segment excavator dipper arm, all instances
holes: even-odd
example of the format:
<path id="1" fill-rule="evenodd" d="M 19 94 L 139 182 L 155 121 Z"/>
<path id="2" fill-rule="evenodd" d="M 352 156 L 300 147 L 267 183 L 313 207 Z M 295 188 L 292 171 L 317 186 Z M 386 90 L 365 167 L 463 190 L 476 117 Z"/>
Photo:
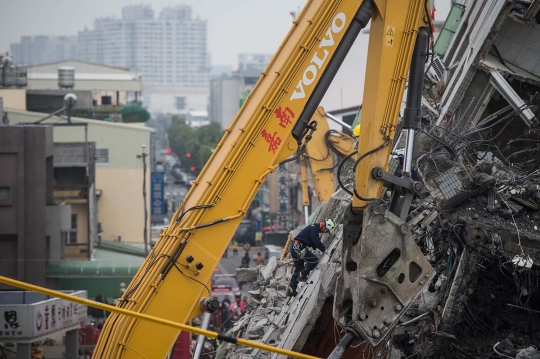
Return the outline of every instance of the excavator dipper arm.
<path id="1" fill-rule="evenodd" d="M 435 274 L 429 262 L 417 247 L 409 227 L 404 221 L 409 210 L 412 198 L 421 188 L 421 184 L 413 181 L 406 172 L 400 179 L 386 172 L 390 152 L 408 73 L 410 68 L 407 99 L 403 127 L 413 134 L 420 122 L 420 102 L 422 94 L 423 71 L 428 53 L 430 16 L 428 0 L 374 0 L 372 15 L 362 114 L 362 127 L 359 139 L 358 154 L 356 162 L 356 186 L 351 207 L 344 220 L 342 271 L 336 285 L 334 300 L 334 319 L 356 337 L 365 339 L 373 345 L 379 344 L 389 333 L 410 304 L 429 283 Z M 394 189 L 391 201 L 384 200 L 381 193 L 383 182 Z"/>

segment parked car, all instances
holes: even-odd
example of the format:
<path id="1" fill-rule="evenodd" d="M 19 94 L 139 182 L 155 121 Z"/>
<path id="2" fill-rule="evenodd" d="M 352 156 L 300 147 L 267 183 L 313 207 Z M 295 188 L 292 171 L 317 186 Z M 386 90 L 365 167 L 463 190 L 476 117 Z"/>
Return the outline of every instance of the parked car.
<path id="1" fill-rule="evenodd" d="M 213 285 L 212 283 L 212 288 L 216 288 L 219 286 L 230 286 L 232 289 L 232 291 L 235 296 L 240 296 L 241 294 L 241 290 L 238 282 L 234 275 L 230 274 L 220 274 L 214 276 Z"/>
<path id="2" fill-rule="evenodd" d="M 246 243 L 252 246 L 256 245 L 255 244 L 256 226 L 254 222 L 250 220 L 242 220 L 233 237 L 233 241 L 241 245 Z"/>
<path id="3" fill-rule="evenodd" d="M 221 304 L 226 297 L 230 302 L 230 309 L 232 310 L 236 309 L 237 305 L 236 299 L 232 289 L 230 285 L 217 285 L 219 286 L 214 286 L 211 293 L 211 296 L 217 299 Z"/>
<path id="4" fill-rule="evenodd" d="M 221 269 L 220 271 L 219 267 L 216 267 L 214 270 L 214 271 L 211 277 L 211 284 L 212 288 L 214 285 L 214 281 L 216 277 L 217 276 L 222 274 Z"/>
<path id="5" fill-rule="evenodd" d="M 283 247 L 278 246 L 274 245 L 265 245 L 265 259 L 267 259 L 267 261 L 270 257 L 275 256 L 278 261 L 281 257 L 283 251 Z"/>

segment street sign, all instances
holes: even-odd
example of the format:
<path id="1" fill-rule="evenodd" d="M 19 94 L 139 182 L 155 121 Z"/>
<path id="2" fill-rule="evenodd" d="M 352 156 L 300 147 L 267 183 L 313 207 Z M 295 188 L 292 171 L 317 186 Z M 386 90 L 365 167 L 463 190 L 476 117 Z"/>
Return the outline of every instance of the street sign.
<path id="1" fill-rule="evenodd" d="M 3 294 L 4 298 L 3 302 L 0 306 L 0 310 L 3 314 L 0 318 L 0 341 L 6 341 L 29 338 L 34 338 L 68 328 L 83 322 L 87 319 L 87 310 L 86 306 L 58 298 L 53 298 L 29 304 L 26 304 L 22 298 L 31 298 L 36 293 L 17 291 L 7 293 Z M 87 299 L 87 291 L 64 291 L 70 294 Z"/>
<path id="2" fill-rule="evenodd" d="M 162 220 L 165 215 L 164 200 L 164 173 L 160 172 L 153 172 L 151 175 L 151 212 L 152 222 Z"/>

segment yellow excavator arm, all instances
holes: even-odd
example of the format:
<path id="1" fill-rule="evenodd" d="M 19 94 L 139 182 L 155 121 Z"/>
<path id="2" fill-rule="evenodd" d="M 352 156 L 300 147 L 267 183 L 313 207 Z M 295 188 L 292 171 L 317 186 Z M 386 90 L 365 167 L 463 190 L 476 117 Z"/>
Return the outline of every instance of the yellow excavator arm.
<path id="1" fill-rule="evenodd" d="M 386 168 L 390 147 L 382 146 L 392 139 L 418 28 L 426 25 L 426 0 L 309 0 L 241 109 L 179 207 L 170 224 L 161 234 L 158 241 L 118 303 L 121 308 L 182 323 L 202 314 L 210 292 L 208 285 L 212 274 L 253 199 L 266 177 L 304 145 L 303 138 L 310 138 L 316 126 L 311 120 L 330 83 L 360 31 L 371 20 L 371 35 L 369 48 L 359 153 L 365 160 L 360 162 L 357 172 L 357 190 L 361 197 L 355 196 L 353 204 L 354 209 L 366 208 L 365 196 L 376 197 L 380 194 L 381 182 L 369 175 L 375 166 Z M 179 333 L 176 329 L 113 314 L 106 321 L 94 353 L 97 358 L 117 359 L 164 358 L 170 351 Z M 349 296 L 341 295 L 337 300 L 346 303 L 364 300 L 352 292 L 355 278 L 344 278 L 342 283 Z M 351 276 L 361 261 L 355 257 L 354 249 L 345 249 L 344 268 Z M 348 307 L 335 303 L 334 317 L 350 318 Z M 355 306 L 354 315 L 359 316 Z"/>
<path id="2" fill-rule="evenodd" d="M 317 122 L 317 129 L 313 134 L 311 140 L 306 144 L 301 163 L 302 169 L 301 173 L 302 177 L 303 204 L 305 207 L 310 205 L 310 200 L 308 190 L 307 166 L 310 169 L 314 190 L 318 204 L 329 201 L 336 188 L 335 173 L 337 166 L 334 154 L 335 153 L 341 158 L 349 157 L 349 159 L 354 160 L 355 156 L 348 156 L 355 151 L 355 140 L 350 136 L 342 132 L 330 129 L 327 119 L 327 115 L 323 107 L 319 107 L 311 119 Z"/>
<path id="3" fill-rule="evenodd" d="M 358 195 L 354 196 L 353 207 L 358 210 L 364 208 L 368 203 L 361 198 L 375 198 L 380 197 L 383 185 L 382 181 L 374 179 L 370 174 L 373 168 L 378 167 L 386 170 L 399 113 L 419 28 L 428 28 L 430 14 L 428 8 L 429 0 L 373 0 L 374 4 L 372 20 L 370 26 L 370 34 L 362 112 L 362 128 L 359 139 L 358 154 L 361 156 L 382 146 L 380 150 L 374 152 L 359 163 L 356 173 L 357 183 L 356 188 Z"/>
<path id="4" fill-rule="evenodd" d="M 307 3 L 246 101 L 179 207 L 170 224 L 161 234 L 157 243 L 128 287 L 118 304 L 122 308 L 182 323 L 203 313 L 202 299 L 210 296 L 208 285 L 213 272 L 258 190 L 268 174 L 276 170 L 277 166 L 296 152 L 303 136 L 310 131 L 309 121 L 356 36 L 369 20 L 369 12 L 361 10 L 361 0 L 312 0 Z M 95 356 L 99 358 L 164 358 L 171 349 L 179 333 L 177 330 L 113 314 L 107 320 L 95 350 Z"/>

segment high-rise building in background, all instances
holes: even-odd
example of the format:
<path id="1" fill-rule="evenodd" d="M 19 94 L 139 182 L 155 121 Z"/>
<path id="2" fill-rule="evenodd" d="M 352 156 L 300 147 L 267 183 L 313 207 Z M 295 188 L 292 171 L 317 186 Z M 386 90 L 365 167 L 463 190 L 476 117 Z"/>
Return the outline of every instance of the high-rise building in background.
<path id="1" fill-rule="evenodd" d="M 136 5 L 123 7 L 121 19 L 104 18 L 96 20 L 94 30 L 79 31 L 79 55 L 81 60 L 101 63 L 111 66 L 127 68 L 142 75 L 144 85 L 143 102 L 152 111 L 181 113 L 190 109 L 206 110 L 208 91 L 210 66 L 207 60 L 207 21 L 192 18 L 191 7 L 184 5 L 164 8 L 156 18 L 150 5 Z M 186 104 L 178 107 L 179 99 Z"/>
<path id="2" fill-rule="evenodd" d="M 77 37 L 78 41 L 78 45 L 77 49 L 78 51 L 76 59 L 99 64 L 105 64 L 103 58 L 103 37 L 102 24 L 114 21 L 117 19 L 109 18 L 100 18 L 95 20 L 94 21 L 94 30 L 90 30 L 85 27 L 84 31 L 79 31 Z"/>
<path id="3" fill-rule="evenodd" d="M 225 71 L 220 71 L 216 69 L 217 76 L 213 76 L 210 85 L 210 116 L 211 120 L 220 123 L 223 129 L 228 128 L 232 122 L 238 111 L 249 95 L 259 78 L 261 73 L 266 67 L 273 56 L 269 54 L 244 53 L 239 55 L 238 60 L 238 71 L 235 71 L 230 74 Z"/>
<path id="4" fill-rule="evenodd" d="M 144 87 L 143 94 L 143 104 L 152 111 L 180 113 L 186 113 L 190 110 L 207 110 L 209 91 L 210 58 L 207 52 L 207 24 L 205 20 L 192 17 L 191 7 L 186 5 L 164 8 L 157 17 L 150 5 L 134 5 L 123 7 L 121 19 L 109 18 L 96 19 L 92 30 L 84 29 L 75 36 L 69 37 L 73 44 L 70 52 L 57 45 L 57 52 L 48 49 L 55 42 L 65 47 L 63 37 L 52 37 L 46 36 L 22 37 L 20 43 L 10 45 L 14 60 L 18 63 L 36 64 L 70 59 L 74 59 L 124 68 L 142 75 Z"/>
<path id="5" fill-rule="evenodd" d="M 254 70 L 263 71 L 266 67 L 270 61 L 273 55 L 271 54 L 241 53 L 243 54 L 239 54 L 239 64 L 238 71 L 245 71 Z"/>
<path id="6" fill-rule="evenodd" d="M 30 65 L 74 59 L 77 55 L 77 36 L 48 36 L 40 35 L 35 37 L 27 36 L 22 36 L 20 43 L 12 43 L 10 47 L 11 55 L 16 63 Z"/>

